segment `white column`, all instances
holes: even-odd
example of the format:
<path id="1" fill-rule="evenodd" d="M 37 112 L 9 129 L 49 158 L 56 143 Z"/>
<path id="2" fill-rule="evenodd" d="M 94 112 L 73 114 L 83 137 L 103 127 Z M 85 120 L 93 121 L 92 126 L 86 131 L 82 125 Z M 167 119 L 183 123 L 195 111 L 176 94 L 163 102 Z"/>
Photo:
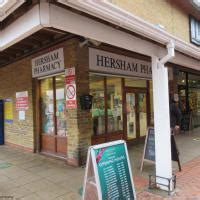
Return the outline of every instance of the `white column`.
<path id="1" fill-rule="evenodd" d="M 152 57 L 152 71 L 153 89 L 154 111 L 154 117 L 155 139 L 155 146 L 156 168 L 156 175 L 159 176 L 167 178 L 171 178 L 172 176 L 172 170 L 171 151 L 170 128 L 169 104 L 169 100 L 168 77 L 168 68 L 163 65 L 159 65 L 159 61 L 157 57 L 153 56 Z M 167 184 L 167 181 L 166 181 L 162 179 L 157 179 L 157 182 Z M 167 188 L 162 186 L 158 184 L 159 187 L 164 190 L 167 190 Z M 171 188 L 172 190 L 172 186 L 171 184 Z"/>

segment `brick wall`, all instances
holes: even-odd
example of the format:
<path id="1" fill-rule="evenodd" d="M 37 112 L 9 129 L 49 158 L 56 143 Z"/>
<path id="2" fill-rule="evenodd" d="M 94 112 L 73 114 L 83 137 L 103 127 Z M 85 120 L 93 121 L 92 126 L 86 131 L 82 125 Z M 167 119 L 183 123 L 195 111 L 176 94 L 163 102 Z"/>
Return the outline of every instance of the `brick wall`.
<path id="1" fill-rule="evenodd" d="M 13 111 L 14 119 L 13 124 L 5 124 L 5 139 L 6 143 L 12 144 L 16 146 L 20 146 L 27 149 L 34 150 L 34 126 L 39 126 L 38 124 L 34 124 L 34 116 L 33 114 L 35 105 L 32 105 L 33 100 L 32 93 L 37 89 L 32 86 L 31 58 L 38 56 L 55 49 L 64 47 L 64 56 L 65 68 L 74 67 L 76 68 L 77 97 L 78 109 L 71 109 L 67 110 L 67 125 L 68 129 L 67 150 L 67 154 L 68 162 L 74 165 L 78 165 L 85 162 L 85 158 L 87 153 L 88 146 L 90 145 L 92 129 L 91 128 L 91 116 L 90 111 L 81 111 L 79 101 L 79 96 L 84 93 L 89 93 L 88 52 L 88 47 L 79 48 L 79 39 L 74 38 L 47 49 L 44 50 L 2 68 L 0 68 L 0 78 L 1 82 L 0 87 L 0 98 L 4 99 L 8 98 L 13 100 Z M 19 121 L 18 116 L 18 111 L 16 111 L 15 100 L 16 102 L 16 93 L 22 91 L 28 91 L 29 99 L 29 108 L 26 112 L 26 121 Z M 39 129 L 35 129 L 38 131 L 36 133 L 39 137 Z"/>
<path id="2" fill-rule="evenodd" d="M 73 165 L 81 165 L 85 163 L 87 154 L 87 150 L 91 143 L 92 125 L 92 119 L 90 111 L 86 111 L 81 109 L 80 104 L 80 95 L 89 93 L 89 68 L 88 47 L 79 47 L 79 40 L 73 42 L 73 47 L 69 49 L 72 54 L 70 57 L 69 50 L 65 49 L 65 60 L 66 68 L 75 67 L 76 73 L 77 101 L 78 105 L 77 109 L 67 109 L 68 139 L 68 150 L 67 152 L 68 162 Z M 66 58 L 71 57 L 68 59 Z"/>
<path id="3" fill-rule="evenodd" d="M 110 0 L 110 3 L 111 2 L 119 7 L 132 13 L 137 16 L 138 16 L 151 23 L 157 25 L 155 24 L 160 24 L 164 26 L 166 31 L 182 39 L 187 42 L 189 42 L 189 19 L 188 14 L 179 8 L 174 4 L 173 0 Z"/>
<path id="4" fill-rule="evenodd" d="M 32 92 L 32 88 L 31 67 L 30 58 L 26 58 L 26 59 L 21 60 L 2 68 L 0 68 L 0 78 L 1 82 L 0 87 L 0 97 L 1 99 L 5 99 L 7 98 L 12 99 L 13 103 L 13 124 L 9 124 L 5 123 L 5 142 L 21 146 L 32 151 L 33 149 L 33 125 Z M 15 105 L 16 99 L 16 92 L 20 92 L 21 91 L 28 91 L 28 96 L 29 108 L 25 113 L 26 118 L 23 122 L 19 120 L 19 115 Z"/>

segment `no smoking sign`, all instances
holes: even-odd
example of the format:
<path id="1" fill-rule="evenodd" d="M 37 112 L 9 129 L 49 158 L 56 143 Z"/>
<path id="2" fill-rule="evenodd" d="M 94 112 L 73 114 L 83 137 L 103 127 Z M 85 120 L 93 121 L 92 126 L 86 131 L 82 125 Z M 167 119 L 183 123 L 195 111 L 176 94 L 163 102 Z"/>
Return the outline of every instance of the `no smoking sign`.
<path id="1" fill-rule="evenodd" d="M 66 87 L 66 108 L 68 109 L 72 109 L 77 108 L 76 93 L 76 84 L 67 84 Z"/>
<path id="2" fill-rule="evenodd" d="M 66 108 L 69 109 L 75 109 L 77 108 L 76 91 L 75 74 L 75 68 L 73 67 L 74 68 L 70 68 L 66 69 L 65 75 L 66 89 Z"/>
<path id="3" fill-rule="evenodd" d="M 76 93 L 75 84 L 73 85 L 68 85 L 67 88 L 67 93 L 66 94 L 68 99 L 74 99 L 76 95 Z"/>

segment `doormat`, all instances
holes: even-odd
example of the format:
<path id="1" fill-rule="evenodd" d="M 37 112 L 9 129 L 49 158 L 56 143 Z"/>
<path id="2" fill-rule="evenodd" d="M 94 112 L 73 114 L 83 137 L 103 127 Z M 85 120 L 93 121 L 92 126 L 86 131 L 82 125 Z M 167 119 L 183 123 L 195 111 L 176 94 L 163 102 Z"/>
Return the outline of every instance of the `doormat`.
<path id="1" fill-rule="evenodd" d="M 195 138 L 192 140 L 196 141 L 200 141 L 200 138 Z"/>
<path id="2" fill-rule="evenodd" d="M 0 169 L 8 168 L 12 166 L 12 164 L 7 162 L 2 162 L 4 163 L 0 163 Z"/>

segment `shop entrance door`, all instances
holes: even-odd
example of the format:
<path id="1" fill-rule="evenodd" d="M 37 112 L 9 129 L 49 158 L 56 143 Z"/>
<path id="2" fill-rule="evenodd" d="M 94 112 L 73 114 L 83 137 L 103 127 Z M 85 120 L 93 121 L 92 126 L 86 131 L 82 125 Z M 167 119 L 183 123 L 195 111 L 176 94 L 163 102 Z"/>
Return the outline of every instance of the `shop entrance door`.
<path id="1" fill-rule="evenodd" d="M 146 91 L 142 91 L 128 90 L 126 92 L 126 107 L 125 114 L 126 128 L 125 126 L 127 140 L 135 140 L 140 138 L 146 135 L 147 127 L 147 103 L 146 98 L 147 96 Z"/>
<path id="2" fill-rule="evenodd" d="M 67 152 L 67 147 L 66 124 L 66 113 L 65 106 L 64 79 L 64 75 L 58 75 L 58 76 L 42 79 L 40 82 L 40 100 L 41 122 L 41 150 L 42 152 L 51 153 L 63 156 L 65 156 Z"/>

